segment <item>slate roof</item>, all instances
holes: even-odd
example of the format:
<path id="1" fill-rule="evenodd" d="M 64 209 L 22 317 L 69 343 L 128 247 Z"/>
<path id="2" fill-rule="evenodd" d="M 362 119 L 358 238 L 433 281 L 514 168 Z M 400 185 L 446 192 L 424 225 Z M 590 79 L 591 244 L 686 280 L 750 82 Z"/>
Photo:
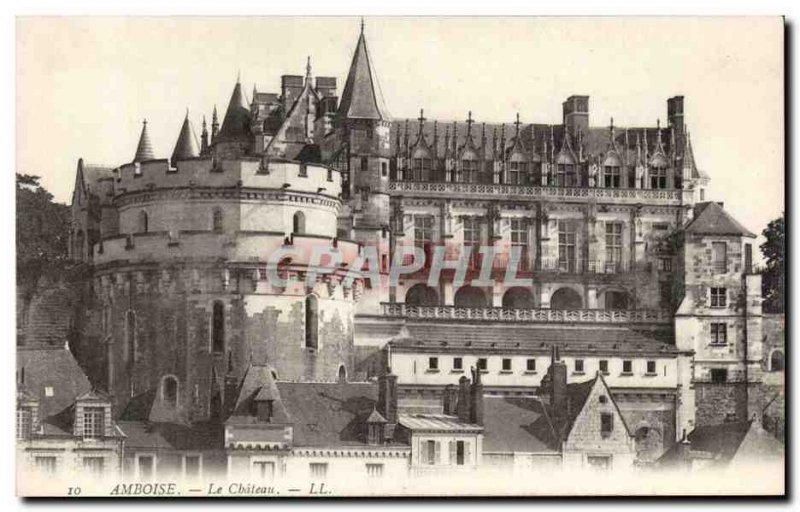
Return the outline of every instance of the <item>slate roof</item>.
<path id="1" fill-rule="evenodd" d="M 539 399 L 535 397 L 518 397 L 484 396 L 484 429 L 483 452 L 558 452 L 560 443 L 546 410 L 545 404 Z"/>
<path id="2" fill-rule="evenodd" d="M 183 123 L 171 157 L 173 163 L 177 161 L 192 158 L 199 156 L 199 144 L 192 125 L 189 119 L 188 110 Z"/>
<path id="3" fill-rule="evenodd" d="M 285 403 L 276 385 L 276 375 L 273 368 L 266 364 L 250 364 L 240 384 L 237 399 L 230 417 L 227 422 L 238 424 L 259 422 L 255 414 L 254 402 L 258 399 L 265 400 L 273 400 L 273 414 L 271 423 L 288 423 L 292 420 L 285 407 Z"/>
<path id="4" fill-rule="evenodd" d="M 685 231 L 692 234 L 705 235 L 732 236 L 742 236 L 754 238 L 756 235 L 752 233 L 743 226 L 724 210 L 722 206 L 715 202 L 696 203 L 694 217 L 692 221 L 686 226 Z"/>
<path id="5" fill-rule="evenodd" d="M 140 162 L 153 159 L 155 158 L 152 146 L 147 129 L 147 123 L 146 119 L 143 123 L 142 129 L 134 158 L 133 157 L 132 163 Z"/>
<path id="6" fill-rule="evenodd" d="M 17 347 L 17 370 L 20 377 L 24 368 L 24 382 L 21 386 L 25 392 L 39 400 L 39 415 L 41 419 L 60 413 L 71 406 L 77 397 L 85 393 L 90 392 L 92 388 L 89 380 L 69 350 L 61 347 Z M 48 397 L 45 392 L 45 387 L 52 387 L 53 395 Z"/>
<path id="7" fill-rule="evenodd" d="M 390 120 L 374 70 L 369 54 L 363 30 L 358 40 L 341 98 L 337 115 L 341 117 L 380 120 Z"/>
<path id="8" fill-rule="evenodd" d="M 210 424 L 199 424 L 188 426 L 170 423 L 153 423 L 138 421 L 125 421 L 119 420 L 117 424 L 118 428 L 126 437 L 125 446 L 127 450 L 140 449 L 165 450 L 205 450 L 222 449 L 224 436 L 222 426 Z"/>
<path id="9" fill-rule="evenodd" d="M 562 354 L 614 354 L 644 355 L 653 354 L 666 355 L 678 353 L 671 330 L 639 330 L 627 327 L 589 328 L 573 328 L 561 325 L 554 328 L 537 326 L 423 323 L 406 323 L 408 337 L 391 339 L 392 349 L 401 352 L 425 351 L 430 352 L 517 352 L 529 354 L 549 354 L 552 346 L 559 346 Z"/>
<path id="10" fill-rule="evenodd" d="M 724 465 L 736 460 L 767 460 L 774 457 L 782 457 L 784 452 L 783 444 L 761 428 L 751 420 L 742 422 L 733 422 L 697 427 L 687 436 L 691 452 L 700 452 L 710 459 L 713 464 Z M 658 464 L 668 466 L 680 463 L 680 446 L 676 443 L 658 460 Z"/>
<path id="11" fill-rule="evenodd" d="M 251 142 L 250 118 L 251 119 L 250 111 L 246 103 L 240 82 L 237 81 L 231 96 L 223 121 L 221 128 L 215 137 L 214 142 L 243 142 L 247 143 Z"/>
<path id="12" fill-rule="evenodd" d="M 24 329 L 24 344 L 29 346 L 48 345 L 62 348 L 67 341 L 69 333 L 74 303 L 74 293 L 62 283 L 52 284 L 48 282 L 38 285 L 38 290 L 28 308 Z"/>
<path id="13" fill-rule="evenodd" d="M 316 447 L 358 446 L 366 444 L 366 422 L 377 404 L 377 385 L 373 383 L 318 383 L 296 382 L 278 382 L 277 387 L 282 401 L 291 418 L 293 429 L 293 445 L 300 447 Z"/>

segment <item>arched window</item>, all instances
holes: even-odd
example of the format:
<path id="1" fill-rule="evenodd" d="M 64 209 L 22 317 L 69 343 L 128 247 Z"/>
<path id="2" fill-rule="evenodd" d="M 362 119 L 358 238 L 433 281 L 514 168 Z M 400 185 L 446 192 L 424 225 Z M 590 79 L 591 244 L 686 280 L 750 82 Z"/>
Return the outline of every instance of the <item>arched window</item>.
<path id="1" fill-rule="evenodd" d="M 407 292 L 405 298 L 405 304 L 408 306 L 434 306 L 439 304 L 439 297 L 437 291 L 433 288 L 422 283 L 418 283 L 410 288 Z"/>
<path id="2" fill-rule="evenodd" d="M 509 162 L 506 172 L 505 183 L 515 185 L 525 185 L 529 183 L 529 164 L 525 161 L 523 156 L 518 153 L 514 153 Z"/>
<path id="3" fill-rule="evenodd" d="M 166 376 L 162 379 L 161 394 L 162 401 L 171 407 L 176 407 L 178 402 L 178 380 L 173 376 Z"/>
<path id="4" fill-rule="evenodd" d="M 149 228 L 148 215 L 146 211 L 140 211 L 139 216 L 139 232 L 143 233 L 147 233 Z"/>
<path id="5" fill-rule="evenodd" d="M 305 218 L 303 212 L 297 211 L 293 217 L 293 229 L 292 233 L 299 235 L 305 234 Z"/>
<path id="6" fill-rule="evenodd" d="M 465 286 L 460 288 L 459 288 L 454 297 L 454 305 L 457 307 L 480 308 L 487 306 L 487 301 L 486 294 L 481 289 L 470 286 Z"/>
<path id="7" fill-rule="evenodd" d="M 784 371 L 785 367 L 784 358 L 784 353 L 780 350 L 774 350 L 770 357 L 770 371 L 777 372 Z"/>
<path id="8" fill-rule="evenodd" d="M 125 326 L 126 340 L 126 356 L 128 363 L 133 363 L 136 358 L 137 346 L 136 348 L 137 336 L 137 320 L 135 312 L 129 309 L 126 314 Z"/>
<path id="9" fill-rule="evenodd" d="M 620 188 L 622 185 L 622 180 L 621 165 L 619 160 L 614 154 L 605 159 L 603 170 L 603 186 L 606 188 Z"/>
<path id="10" fill-rule="evenodd" d="M 518 287 L 512 287 L 505 292 L 502 299 L 502 307 L 508 309 L 531 309 L 535 307 L 532 293 L 528 288 Z"/>
<path id="11" fill-rule="evenodd" d="M 224 305 L 222 301 L 214 301 L 212 308 L 212 334 L 211 338 L 212 346 L 212 352 L 217 353 L 224 353 L 225 349 L 225 316 Z"/>
<path id="12" fill-rule="evenodd" d="M 650 168 L 649 174 L 650 186 L 651 189 L 667 189 L 667 161 L 659 154 L 654 158 Z"/>
<path id="13" fill-rule="evenodd" d="M 344 365 L 340 365 L 338 372 L 338 382 L 341 383 L 346 383 L 347 381 L 347 374 L 346 369 Z"/>
<path id="14" fill-rule="evenodd" d="M 412 169 L 411 178 L 414 181 L 431 181 L 431 177 L 432 161 L 428 153 L 423 149 L 417 149 L 412 156 L 411 165 Z"/>
<path id="15" fill-rule="evenodd" d="M 223 214 L 221 208 L 217 207 L 213 209 L 212 220 L 212 230 L 217 233 L 223 232 Z"/>
<path id="16" fill-rule="evenodd" d="M 583 305 L 583 300 L 579 293 L 570 288 L 560 288 L 551 295 L 550 305 L 551 309 L 563 310 L 582 309 Z"/>
<path id="17" fill-rule="evenodd" d="M 316 295 L 307 295 L 305 302 L 305 344 L 306 348 L 314 349 L 318 349 L 318 328 L 319 320 L 318 301 Z"/>
<path id="18" fill-rule="evenodd" d="M 453 181 L 467 183 L 477 183 L 479 180 L 480 162 L 474 152 L 470 151 L 463 155 L 456 173 L 456 179 Z"/>

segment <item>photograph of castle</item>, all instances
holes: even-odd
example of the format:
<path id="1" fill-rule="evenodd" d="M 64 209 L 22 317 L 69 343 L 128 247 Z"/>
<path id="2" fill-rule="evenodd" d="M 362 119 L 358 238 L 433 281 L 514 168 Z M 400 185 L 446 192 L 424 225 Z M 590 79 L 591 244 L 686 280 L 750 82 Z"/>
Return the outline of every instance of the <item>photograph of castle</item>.
<path id="1" fill-rule="evenodd" d="M 685 40 L 686 69 L 658 56 L 659 39 L 643 37 L 623 52 L 608 40 L 616 58 L 602 64 L 588 41 L 620 20 L 343 18 L 153 19 L 19 18 L 17 25 L 17 91 L 50 72 L 60 102 L 38 108 L 35 88 L 17 112 L 18 146 L 27 147 L 36 132 L 58 140 L 62 131 L 82 140 L 47 148 L 71 167 L 43 168 L 21 148 L 17 158 L 16 467 L 20 496 L 224 496 L 565 495 L 582 479 L 584 494 L 639 494 L 618 477 L 660 480 L 660 494 L 784 494 L 785 354 L 782 116 L 757 132 L 763 112 L 783 113 L 783 25 L 781 19 L 626 20 L 644 34 L 654 22 L 665 36 Z M 765 44 L 700 74 L 691 54 L 718 51 L 691 46 L 693 34 L 708 30 L 737 33 L 743 26 Z M 510 42 L 496 42 L 498 58 L 514 63 L 507 75 L 488 76 L 470 67 L 488 66 L 490 42 L 506 23 Z M 728 88 L 763 88 L 763 93 L 719 111 L 703 102 Z M 264 77 L 235 51 L 241 43 L 272 61 Z M 648 62 L 647 73 L 596 79 L 603 65 L 639 67 Z M 739 71 L 751 58 L 765 66 L 757 80 Z M 742 125 L 754 147 L 728 139 Z M 769 154 L 756 171 L 749 150 Z M 463 53 L 458 44 L 472 45 L 469 61 L 449 58 Z M 546 66 L 561 61 L 573 79 Z M 570 54 L 584 48 L 586 65 Z M 297 63 L 287 70 L 280 52 Z M 763 152 L 759 136 L 775 147 Z"/>

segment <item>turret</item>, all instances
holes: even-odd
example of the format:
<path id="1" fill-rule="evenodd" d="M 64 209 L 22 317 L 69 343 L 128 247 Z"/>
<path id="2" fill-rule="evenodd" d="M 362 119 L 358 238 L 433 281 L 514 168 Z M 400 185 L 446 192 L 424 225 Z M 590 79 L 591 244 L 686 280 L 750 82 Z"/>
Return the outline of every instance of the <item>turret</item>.
<path id="1" fill-rule="evenodd" d="M 147 121 L 145 118 L 134 158 L 131 162 L 135 163 L 155 159 L 154 154 L 147 129 Z"/>
<path id="2" fill-rule="evenodd" d="M 220 130 L 213 140 L 214 150 L 218 157 L 238 157 L 250 153 L 253 143 L 253 138 L 250 128 L 250 111 L 245 100 L 240 82 L 238 78 L 232 93 L 224 119 Z"/>
<path id="3" fill-rule="evenodd" d="M 177 161 L 196 157 L 200 154 L 196 137 L 188 116 L 188 109 L 171 157 L 171 162 L 173 167 Z"/>

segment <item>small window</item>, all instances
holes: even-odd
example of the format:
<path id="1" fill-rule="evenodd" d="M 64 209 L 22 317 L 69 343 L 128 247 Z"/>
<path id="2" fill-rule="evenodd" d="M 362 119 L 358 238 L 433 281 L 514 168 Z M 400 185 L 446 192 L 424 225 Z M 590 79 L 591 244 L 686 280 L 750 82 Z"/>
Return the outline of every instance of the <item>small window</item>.
<path id="1" fill-rule="evenodd" d="M 575 373 L 584 373 L 584 360 L 582 359 L 576 359 L 574 362 L 574 369 Z"/>
<path id="2" fill-rule="evenodd" d="M 477 361 L 477 366 L 478 370 L 485 371 L 487 370 L 488 366 L 487 359 L 485 358 L 479 358 Z"/>
<path id="3" fill-rule="evenodd" d="M 305 217 L 302 211 L 296 211 L 293 217 L 293 226 L 292 233 L 296 235 L 301 235 L 305 234 Z"/>
<path id="4" fill-rule="evenodd" d="M 430 465 L 434 465 L 438 462 L 439 443 L 433 440 L 429 440 L 424 442 L 423 446 L 426 452 L 423 455 L 422 460 L 424 460 L 426 464 Z"/>
<path id="5" fill-rule="evenodd" d="M 460 357 L 454 357 L 453 362 L 453 370 L 459 370 L 459 371 L 463 369 L 463 359 Z"/>
<path id="6" fill-rule="evenodd" d="M 630 360 L 623 360 L 623 369 L 622 373 L 625 374 L 632 374 L 632 361 Z"/>
<path id="7" fill-rule="evenodd" d="M 784 371 L 785 367 L 784 356 L 783 352 L 780 350 L 776 350 L 771 353 L 770 359 L 770 371 L 777 372 Z"/>
<path id="8" fill-rule="evenodd" d="M 310 463 L 309 465 L 310 469 L 311 477 L 316 478 L 322 479 L 327 476 L 328 464 L 326 463 Z"/>
<path id="9" fill-rule="evenodd" d="M 367 476 L 370 478 L 380 478 L 383 476 L 384 464 L 376 463 L 367 463 L 366 468 Z"/>
<path id="10" fill-rule="evenodd" d="M 646 362 L 647 366 L 646 365 L 647 370 L 647 374 L 653 375 L 656 374 L 656 362 L 651 360 Z"/>
<path id="11" fill-rule="evenodd" d="M 609 398 L 605 395 L 600 395 L 598 398 L 599 403 L 603 404 L 607 403 L 608 399 Z"/>
<path id="12" fill-rule="evenodd" d="M 381 175 L 384 177 L 388 176 L 388 166 L 387 162 L 381 162 Z"/>
<path id="13" fill-rule="evenodd" d="M 713 323 L 710 325 L 711 333 L 711 344 L 716 345 L 727 345 L 727 325 L 724 323 Z"/>
<path id="14" fill-rule="evenodd" d="M 104 426 L 105 418 L 105 407 L 83 407 L 83 438 L 98 438 L 104 436 L 105 432 Z"/>
<path id="15" fill-rule="evenodd" d="M 429 357 L 428 362 L 428 369 L 431 370 L 438 371 L 438 357 Z"/>
<path id="16" fill-rule="evenodd" d="M 223 214 L 221 208 L 214 208 L 212 216 L 212 229 L 215 233 L 219 233 L 223 232 Z"/>
<path id="17" fill-rule="evenodd" d="M 46 397 L 50 397 L 54 396 L 54 388 L 51 386 L 45 386 L 45 395 Z"/>
<path id="18" fill-rule="evenodd" d="M 723 273 L 727 272 L 727 242 L 712 242 L 712 264 L 714 272 L 719 273 Z"/>
<path id="19" fill-rule="evenodd" d="M 162 400 L 169 406 L 173 408 L 177 406 L 178 398 L 178 382 L 176 378 L 172 376 L 166 376 L 162 382 Z"/>
<path id="20" fill-rule="evenodd" d="M 659 258 L 658 263 L 658 269 L 662 271 L 670 272 L 672 269 L 672 260 L 669 258 Z"/>
<path id="21" fill-rule="evenodd" d="M 532 372 L 536 371 L 536 359 L 527 359 L 526 364 L 526 371 Z"/>
<path id="22" fill-rule="evenodd" d="M 610 413 L 601 413 L 601 434 L 606 435 L 610 434 L 613 430 L 614 423 L 613 419 L 613 415 Z"/>
<path id="23" fill-rule="evenodd" d="M 455 453 L 455 465 L 464 465 L 466 462 L 466 447 L 464 441 L 458 440 L 460 441 L 456 441 L 455 448 L 456 448 Z"/>
<path id="24" fill-rule="evenodd" d="M 653 229 L 656 231 L 665 231 L 669 229 L 669 224 L 667 223 L 662 222 L 658 222 L 653 224 Z"/>
<path id="25" fill-rule="evenodd" d="M 710 371 L 711 383 L 723 383 L 727 382 L 727 369 L 711 369 Z"/>
<path id="26" fill-rule="evenodd" d="M 212 352 L 217 353 L 225 353 L 225 319 L 224 304 L 220 301 L 214 301 L 212 308 Z"/>
<path id="27" fill-rule="evenodd" d="M 726 307 L 726 288 L 722 287 L 711 287 L 710 290 L 710 299 L 711 307 Z"/>
<path id="28" fill-rule="evenodd" d="M 607 375 L 608 375 L 609 371 L 608 370 L 608 360 L 600 360 L 599 363 L 599 370 L 602 374 Z"/>
<path id="29" fill-rule="evenodd" d="M 149 228 L 149 224 L 148 215 L 144 210 L 139 213 L 139 233 L 147 233 Z"/>
<path id="30" fill-rule="evenodd" d="M 505 371 L 511 371 L 512 369 L 512 362 L 510 358 L 506 358 L 502 359 L 502 370 Z"/>

